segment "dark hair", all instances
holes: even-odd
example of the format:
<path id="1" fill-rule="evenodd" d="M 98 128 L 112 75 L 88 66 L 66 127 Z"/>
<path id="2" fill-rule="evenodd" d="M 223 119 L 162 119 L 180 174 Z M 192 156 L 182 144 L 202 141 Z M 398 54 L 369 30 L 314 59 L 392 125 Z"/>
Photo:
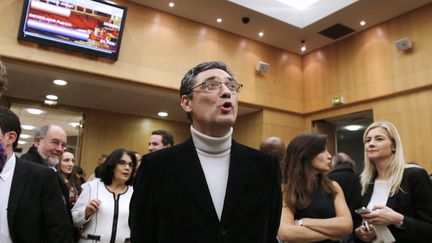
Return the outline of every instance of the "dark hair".
<path id="1" fill-rule="evenodd" d="M 129 157 L 130 155 L 133 164 L 131 173 L 131 177 L 129 179 L 125 184 L 127 185 L 131 185 L 133 180 L 133 176 L 135 171 L 136 162 L 136 157 L 131 155 L 127 150 L 120 148 L 115 150 L 109 155 L 108 156 L 106 160 L 100 167 L 100 177 L 102 181 L 103 181 L 105 185 L 111 185 L 114 174 L 114 170 L 121 158 L 125 152 Z"/>
<path id="2" fill-rule="evenodd" d="M 182 95 L 186 95 L 190 98 L 188 99 L 193 99 L 192 90 L 192 89 L 195 84 L 195 79 L 198 74 L 204 71 L 206 71 L 212 69 L 220 69 L 226 72 L 234 79 L 234 75 L 224 62 L 220 61 L 211 61 L 209 62 L 204 62 L 199 64 L 193 68 L 191 69 L 186 73 L 181 81 L 180 92 L 180 97 L 184 96 Z M 187 117 L 190 121 L 191 119 L 191 114 L 187 112 Z"/>
<path id="3" fill-rule="evenodd" d="M 312 201 L 315 191 L 318 187 L 325 194 L 334 198 L 336 192 L 334 187 L 325 174 L 321 173 L 316 176 L 314 175 L 312 167 L 312 160 L 321 152 L 325 151 L 327 136 L 323 134 L 309 133 L 299 135 L 292 139 L 287 148 L 283 173 L 283 192 L 286 205 L 294 212 L 298 209 L 306 208 Z"/>
<path id="4" fill-rule="evenodd" d="M 0 125 L 1 131 L 3 135 L 7 133 L 12 131 L 16 133 L 17 135 L 16 141 L 13 144 L 13 148 L 16 148 L 18 144 L 19 137 L 21 133 L 21 126 L 19 118 L 17 115 L 8 109 L 3 107 L 0 107 Z"/>
<path id="5" fill-rule="evenodd" d="M 172 146 L 174 145 L 174 139 L 173 135 L 169 132 L 165 130 L 156 130 L 152 132 L 152 135 L 160 135 L 162 138 L 162 142 L 164 146 L 168 145 L 168 144 Z"/>
<path id="6" fill-rule="evenodd" d="M 355 167 L 355 161 L 348 155 L 346 153 L 340 152 L 335 155 L 332 160 L 333 166 L 335 167 L 338 165 L 349 165 L 351 169 Z"/>

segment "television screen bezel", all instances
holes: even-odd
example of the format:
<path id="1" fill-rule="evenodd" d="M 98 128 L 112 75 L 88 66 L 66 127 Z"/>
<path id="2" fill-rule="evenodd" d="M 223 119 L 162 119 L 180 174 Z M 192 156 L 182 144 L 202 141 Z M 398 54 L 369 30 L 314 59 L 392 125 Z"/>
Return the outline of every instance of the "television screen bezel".
<path id="1" fill-rule="evenodd" d="M 112 3 L 101 0 L 89 0 L 91 1 L 100 3 L 108 5 L 113 7 L 120 8 L 124 11 L 119 32 L 119 39 L 118 37 L 116 52 L 109 53 L 92 49 L 87 48 L 82 46 L 46 39 L 41 37 L 37 37 L 25 34 L 25 29 L 27 13 L 29 8 L 29 4 L 31 0 L 24 0 L 24 3 L 21 18 L 20 24 L 19 28 L 18 39 L 22 41 L 28 41 L 43 45 L 51 46 L 63 49 L 75 51 L 99 57 L 106 58 L 116 61 L 118 60 L 121 45 L 123 36 L 123 32 L 125 27 L 125 22 L 127 14 L 127 7 L 125 6 Z"/>

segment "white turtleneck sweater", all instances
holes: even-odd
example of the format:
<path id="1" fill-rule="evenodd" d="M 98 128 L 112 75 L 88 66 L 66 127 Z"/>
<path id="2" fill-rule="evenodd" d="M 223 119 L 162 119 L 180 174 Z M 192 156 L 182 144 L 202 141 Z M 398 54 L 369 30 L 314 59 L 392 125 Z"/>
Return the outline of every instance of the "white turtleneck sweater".
<path id="1" fill-rule="evenodd" d="M 230 155 L 232 139 L 232 127 L 230 130 L 224 137 L 211 137 L 199 132 L 191 126 L 191 131 L 192 137 L 206 180 L 210 192 L 214 207 L 220 221 L 221 218 L 225 196 L 228 178 L 230 159 Z"/>

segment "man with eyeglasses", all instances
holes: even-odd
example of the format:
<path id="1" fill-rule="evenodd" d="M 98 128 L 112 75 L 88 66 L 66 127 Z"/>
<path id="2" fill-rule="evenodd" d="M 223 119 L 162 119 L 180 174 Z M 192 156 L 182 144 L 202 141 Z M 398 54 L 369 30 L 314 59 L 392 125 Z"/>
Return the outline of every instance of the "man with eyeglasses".
<path id="1" fill-rule="evenodd" d="M 7 243 L 17 242 L 24 243 L 42 243 L 46 242 L 59 243 L 71 243 L 73 238 L 72 235 L 72 226 L 64 206 L 61 196 L 60 189 L 56 181 L 56 176 L 54 171 L 43 166 L 17 158 L 12 149 L 17 147 L 19 136 L 21 132 L 20 122 L 18 116 L 6 108 L 0 107 L 0 157 L 5 163 L 0 166 L 0 243 Z"/>
<path id="2" fill-rule="evenodd" d="M 32 147 L 30 147 L 28 151 L 21 156 L 21 160 L 22 159 L 44 165 L 56 171 L 55 167 L 59 162 L 62 155 L 67 145 L 67 136 L 65 131 L 62 127 L 55 125 L 45 125 L 37 129 L 34 138 L 34 142 Z M 70 217 L 71 222 L 72 220 L 70 209 L 73 207 L 69 200 L 69 190 L 68 188 L 58 173 L 57 178 L 63 197 L 64 202 Z"/>
<path id="3" fill-rule="evenodd" d="M 148 154 L 143 157 L 136 178 L 130 208 L 129 222 L 132 242 L 147 243 L 153 242 L 164 243 L 172 242 L 181 243 L 214 243 L 218 242 L 235 243 L 262 243 L 277 242 L 276 237 L 279 225 L 281 209 L 280 169 L 276 158 L 238 143 L 232 139 L 233 126 L 237 117 L 238 105 L 238 94 L 242 86 L 223 62 L 213 61 L 200 64 L 188 71 L 181 82 L 180 93 L 182 107 L 191 123 L 191 138 L 181 144 Z"/>

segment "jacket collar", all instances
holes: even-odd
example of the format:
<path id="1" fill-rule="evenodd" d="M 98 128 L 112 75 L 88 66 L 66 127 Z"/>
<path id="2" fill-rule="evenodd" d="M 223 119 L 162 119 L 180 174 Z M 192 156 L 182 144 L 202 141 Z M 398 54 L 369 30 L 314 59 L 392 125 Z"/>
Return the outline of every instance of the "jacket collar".
<path id="1" fill-rule="evenodd" d="M 186 188 L 202 210 L 211 220 L 217 224 L 220 223 L 215 209 L 212 200 L 200 162 L 192 139 L 188 139 L 186 142 L 178 146 L 179 152 L 183 154 L 176 165 L 172 168 L 178 179 Z M 242 153 L 241 145 L 232 140 L 231 154 L 230 159 L 229 174 L 223 211 L 222 213 L 221 222 L 228 220 L 239 201 L 245 188 L 251 177 L 255 169 L 254 164 Z"/>

